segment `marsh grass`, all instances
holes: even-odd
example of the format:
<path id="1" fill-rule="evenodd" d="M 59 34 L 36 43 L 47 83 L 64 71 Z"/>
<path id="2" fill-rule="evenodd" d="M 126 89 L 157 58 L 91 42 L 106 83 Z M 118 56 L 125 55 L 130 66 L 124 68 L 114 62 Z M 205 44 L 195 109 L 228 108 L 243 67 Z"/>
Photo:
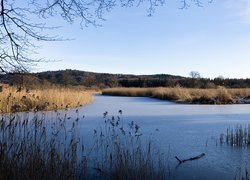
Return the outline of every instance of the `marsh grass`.
<path id="1" fill-rule="evenodd" d="M 107 113 L 108 112 L 104 113 L 105 127 L 99 131 L 95 130 L 95 137 L 97 140 L 96 148 L 97 156 L 103 161 L 96 163 L 96 166 L 100 172 L 104 174 L 108 177 L 112 179 L 166 179 L 167 177 L 167 162 L 166 162 L 163 154 L 161 154 L 160 150 L 157 146 L 153 141 L 144 141 L 140 138 L 143 134 L 140 131 L 139 125 L 132 121 L 127 125 L 123 125 L 122 111 L 119 111 L 120 115 L 116 117 L 114 116 L 109 117 Z"/>
<path id="2" fill-rule="evenodd" d="M 228 89 L 223 87 L 219 87 L 214 89 L 204 89 L 186 88 L 178 87 L 172 88 L 168 88 L 161 87 L 157 88 L 117 88 L 103 89 L 102 94 L 106 95 L 133 96 L 152 97 L 154 98 L 166 100 L 172 100 L 178 102 L 196 103 L 203 104 L 231 104 L 236 102 L 236 99 L 243 98 L 249 98 L 250 96 L 250 89 Z"/>
<path id="3" fill-rule="evenodd" d="M 80 144 L 76 136 L 74 136 L 75 129 L 75 125 L 66 133 L 65 128 L 66 116 L 61 116 L 57 113 L 56 122 L 50 123 L 46 120 L 46 115 L 43 113 L 35 113 L 31 115 L 30 113 L 25 113 L 24 115 L 16 114 L 3 115 L 0 122 L 0 179 L 56 179 L 80 179 L 80 177 L 84 177 L 86 165 L 87 162 L 85 157 L 79 155 L 84 153 L 84 151 L 80 149 Z M 73 124 L 77 122 L 74 121 Z"/>
<path id="4" fill-rule="evenodd" d="M 103 124 L 99 129 L 95 129 L 93 134 L 92 145 L 88 147 L 85 143 L 86 138 L 80 136 L 78 126 L 78 122 L 83 120 L 79 114 L 76 119 L 69 118 L 66 111 L 57 111 L 54 120 L 48 119 L 47 115 L 43 112 L 7 114 L 2 115 L 0 122 L 0 179 L 18 179 L 22 180 L 37 179 L 91 179 L 97 177 L 100 179 L 166 179 L 166 168 L 164 158 L 152 141 L 141 141 L 141 135 L 140 128 L 135 122 L 124 123 L 121 110 L 117 117 L 109 116 L 107 112 L 104 113 Z M 79 113 L 77 109 L 76 113 Z"/>
<path id="5" fill-rule="evenodd" d="M 9 112 L 32 111 L 53 110 L 81 106 L 91 102 L 92 98 L 92 91 L 87 91 L 83 89 L 79 88 L 73 88 L 53 87 L 53 86 L 43 89 L 42 88 L 36 89 L 28 89 L 21 87 L 19 87 L 4 85 L 2 91 L 0 94 L 0 112 L 3 113 Z"/>
<path id="6" fill-rule="evenodd" d="M 245 147 L 250 145 L 250 125 L 249 125 L 245 127 L 240 126 L 242 125 L 238 125 L 234 128 L 227 128 L 226 133 L 220 135 L 220 144 L 226 144 L 232 146 Z"/>

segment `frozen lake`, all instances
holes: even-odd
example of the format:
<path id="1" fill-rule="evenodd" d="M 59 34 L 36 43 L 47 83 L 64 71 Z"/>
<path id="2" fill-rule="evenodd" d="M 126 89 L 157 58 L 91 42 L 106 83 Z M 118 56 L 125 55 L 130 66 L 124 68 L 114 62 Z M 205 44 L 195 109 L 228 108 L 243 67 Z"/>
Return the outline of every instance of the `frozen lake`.
<path id="1" fill-rule="evenodd" d="M 120 97 L 96 95 L 93 103 L 79 109 L 79 114 L 86 116 L 79 123 L 79 128 L 82 135 L 86 137 L 86 141 L 90 141 L 93 134 L 93 130 L 103 125 L 103 112 L 107 111 L 109 115 L 117 116 L 119 109 L 123 111 L 123 115 L 124 124 L 134 121 L 139 125 L 144 138 L 153 139 L 164 153 L 169 164 L 170 172 L 170 179 L 233 179 L 238 174 L 245 171 L 245 167 L 250 167 L 250 151 L 246 148 L 233 147 L 225 145 L 220 145 L 219 138 L 221 133 L 225 133 L 227 128 L 241 125 L 244 127 L 250 124 L 250 105 L 193 105 L 181 104 L 149 98 L 139 97 Z M 184 159 L 192 157 L 203 153 L 207 154 L 199 160 L 186 162 L 177 167 L 178 163 L 174 156 Z M 74 109 L 68 112 L 71 117 L 76 116 Z"/>

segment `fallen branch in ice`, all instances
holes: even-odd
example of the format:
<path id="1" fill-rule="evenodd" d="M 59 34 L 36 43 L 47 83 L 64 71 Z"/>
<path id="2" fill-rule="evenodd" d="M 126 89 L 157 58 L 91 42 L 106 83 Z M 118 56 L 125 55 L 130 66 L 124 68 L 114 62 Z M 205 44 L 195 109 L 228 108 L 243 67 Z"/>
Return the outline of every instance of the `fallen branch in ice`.
<path id="1" fill-rule="evenodd" d="M 205 156 L 205 153 L 203 153 L 197 156 L 193 157 L 190 157 L 192 158 L 182 160 L 180 159 L 176 156 L 174 157 L 178 160 L 179 164 L 181 164 L 187 161 L 190 161 L 197 160 Z"/>

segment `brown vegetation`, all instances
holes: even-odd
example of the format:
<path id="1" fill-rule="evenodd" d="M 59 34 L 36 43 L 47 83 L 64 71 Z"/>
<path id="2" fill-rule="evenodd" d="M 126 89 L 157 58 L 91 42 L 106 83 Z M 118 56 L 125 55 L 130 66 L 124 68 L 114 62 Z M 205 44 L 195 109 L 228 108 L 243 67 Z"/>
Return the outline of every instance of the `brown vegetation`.
<path id="1" fill-rule="evenodd" d="M 106 89 L 102 91 L 102 94 L 107 95 L 131 96 L 136 96 L 151 97 L 159 99 L 167 100 L 171 100 L 179 102 L 197 103 L 204 104 L 224 104 L 241 103 L 237 100 L 241 99 L 248 98 L 250 97 L 250 89 L 246 88 L 247 89 L 230 89 L 222 87 L 220 87 L 212 89 L 207 89 L 185 88 L 180 87 L 170 88 L 165 88 L 161 87 L 159 88 L 114 88 Z"/>
<path id="2" fill-rule="evenodd" d="M 3 113 L 9 112 L 28 111 L 32 111 L 51 110 L 67 108 L 81 106 L 88 103 L 92 100 L 92 91 L 88 91 L 82 88 L 67 88 L 50 86 L 43 89 L 42 88 L 36 89 L 27 89 L 27 88 L 4 85 L 2 87 L 2 92 L 0 92 L 0 112 Z"/>
<path id="3" fill-rule="evenodd" d="M 51 124 L 51 119 L 47 119 L 46 112 L 38 112 L 34 113 L 34 117 L 29 117 L 29 113 L 25 113 L 21 116 L 17 114 L 3 115 L 0 124 L 0 179 L 13 179 L 28 180 L 35 179 L 39 180 L 52 179 L 58 180 L 61 179 L 69 180 L 96 179 L 121 179 L 167 179 L 167 168 L 165 159 L 153 142 L 143 143 L 140 138 L 142 135 L 139 127 L 136 123 L 131 122 L 128 127 L 126 123 L 123 127 L 122 112 L 120 109 L 120 115 L 116 117 L 110 116 L 105 112 L 104 122 L 100 128 L 94 130 L 94 135 L 92 141 L 92 145 L 86 146 L 84 137 L 81 137 L 79 133 L 78 121 L 82 121 L 82 115 L 74 119 L 70 119 L 71 125 L 67 126 L 69 117 L 66 110 L 65 113 L 56 113 L 56 118 Z"/>

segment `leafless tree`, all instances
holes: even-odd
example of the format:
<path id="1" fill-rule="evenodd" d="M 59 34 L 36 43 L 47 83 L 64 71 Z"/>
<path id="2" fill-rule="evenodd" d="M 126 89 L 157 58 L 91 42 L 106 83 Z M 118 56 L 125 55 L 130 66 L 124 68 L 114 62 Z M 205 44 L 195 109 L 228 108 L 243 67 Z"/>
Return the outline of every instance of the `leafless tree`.
<path id="1" fill-rule="evenodd" d="M 192 77 L 190 78 L 197 79 L 201 78 L 201 76 L 199 72 L 195 71 L 192 71 L 188 74 Z"/>
<path id="2" fill-rule="evenodd" d="M 56 36 L 51 36 L 46 33 L 50 30 L 57 27 L 47 26 L 46 20 L 54 16 L 61 16 L 66 21 L 70 23 L 77 21 L 79 21 L 81 27 L 92 25 L 96 26 L 99 20 L 102 20 L 105 13 L 110 11 L 117 6 L 126 7 L 137 6 L 143 3 L 148 3 L 148 15 L 152 14 L 157 6 L 164 5 L 166 0 L 1 0 L 0 9 L 0 69 L 2 72 L 17 71 L 27 71 L 29 66 L 33 65 L 42 60 L 43 59 L 37 59 L 31 58 L 30 54 L 35 53 L 36 45 L 38 41 L 52 41 L 61 40 L 61 38 Z M 176 0 L 181 3 L 180 7 L 181 9 L 188 8 L 192 3 L 198 6 L 202 6 L 206 2 L 211 2 L 211 0 Z"/>

